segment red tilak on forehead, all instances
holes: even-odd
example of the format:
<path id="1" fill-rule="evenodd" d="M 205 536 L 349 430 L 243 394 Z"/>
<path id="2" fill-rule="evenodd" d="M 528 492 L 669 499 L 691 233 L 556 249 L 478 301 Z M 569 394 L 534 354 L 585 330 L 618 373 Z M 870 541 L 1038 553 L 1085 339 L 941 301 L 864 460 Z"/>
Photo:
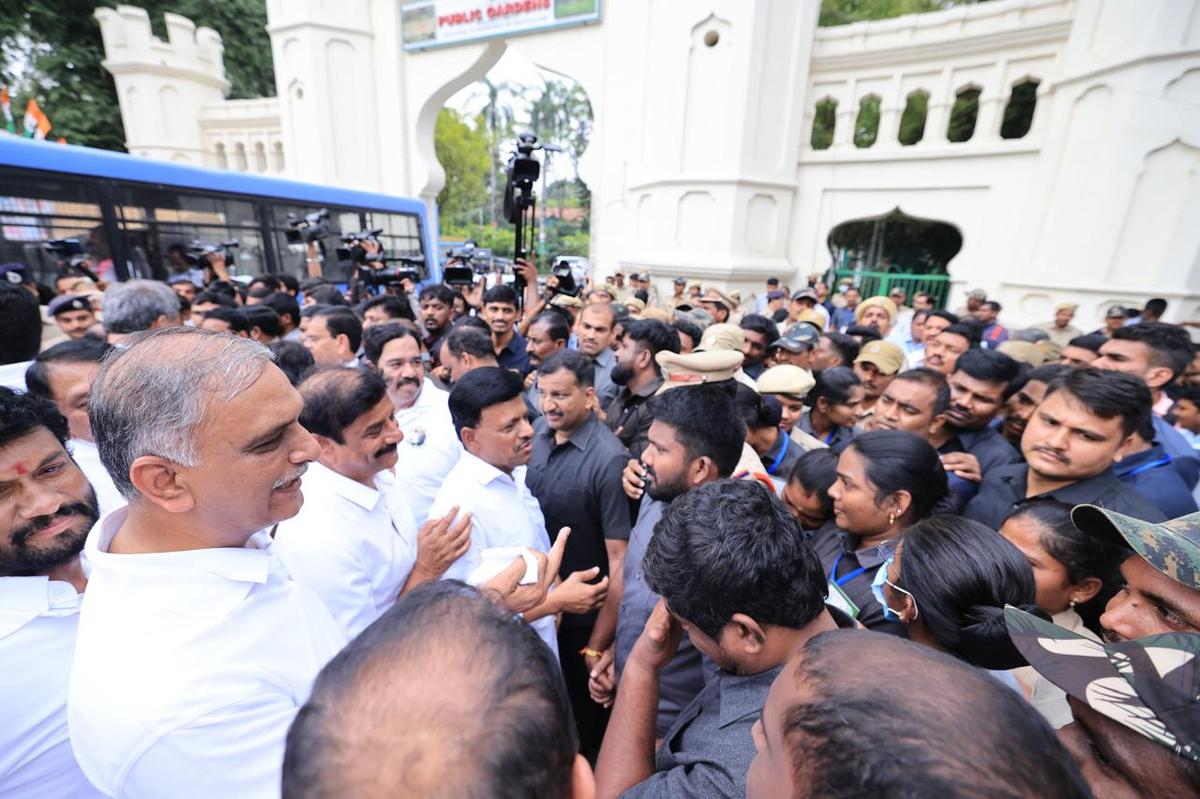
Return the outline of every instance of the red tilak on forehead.
<path id="1" fill-rule="evenodd" d="M 20 463 L 16 463 L 15 468 L 18 476 L 23 476 L 28 474 L 28 470 Z"/>

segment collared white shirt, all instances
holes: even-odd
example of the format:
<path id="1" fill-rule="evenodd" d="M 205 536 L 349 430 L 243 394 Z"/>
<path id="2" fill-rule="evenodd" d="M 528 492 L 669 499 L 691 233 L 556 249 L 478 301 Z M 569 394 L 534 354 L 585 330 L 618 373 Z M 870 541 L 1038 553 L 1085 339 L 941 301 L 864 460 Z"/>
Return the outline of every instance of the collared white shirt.
<path id="1" fill-rule="evenodd" d="M 398 460 L 395 470 L 399 488 L 403 489 L 417 524 L 423 524 L 430 516 L 429 511 L 446 477 L 457 463 L 462 452 L 461 444 L 454 429 L 448 406 L 448 393 L 438 388 L 426 377 L 421 390 L 412 406 L 397 411 L 394 416 L 405 438 L 397 446 Z"/>
<path id="2" fill-rule="evenodd" d="M 121 495 L 107 470 L 100 460 L 98 449 L 94 443 L 74 438 L 68 441 L 68 448 L 76 463 L 87 478 L 96 493 L 100 514 L 104 515 L 127 504 L 125 498 Z"/>
<path id="3" fill-rule="evenodd" d="M 312 463 L 302 479 L 303 505 L 298 515 L 277 525 L 272 551 L 282 560 L 292 577 L 318 595 L 348 638 L 353 638 L 394 604 L 417 559 L 417 526 L 401 492 L 395 490 L 395 479 L 387 470 L 376 475 L 374 489 L 346 477 L 318 463 Z"/>
<path id="4" fill-rule="evenodd" d="M 147 554 L 110 554 L 108 545 L 126 518 L 126 507 L 102 518 L 85 546 L 84 559 L 90 569 L 87 599 L 81 612 L 67 705 L 71 744 L 84 774 L 103 792 L 114 797 L 278 797 L 286 732 L 301 704 L 306 701 L 318 671 L 347 641 L 317 596 L 291 579 L 281 561 L 269 553 L 270 539 L 264 531 L 253 535 L 245 546 Z"/>
<path id="5" fill-rule="evenodd" d="M 460 513 L 472 513 L 471 541 L 468 551 L 448 569 L 442 578 L 465 580 L 482 562 L 482 550 L 501 547 L 525 547 L 548 553 L 550 544 L 540 506 L 525 484 L 526 466 L 518 466 L 510 476 L 465 450 L 457 464 L 449 473 L 432 507 L 431 516 L 446 514 L 455 505 L 460 506 Z M 553 615 L 534 620 L 530 625 L 557 655 L 556 621 Z"/>
<path id="6" fill-rule="evenodd" d="M 0 662 L 3 673 L 0 684 L 0 794 L 11 799 L 41 799 L 45 797 L 102 797 L 80 770 L 70 746 L 67 727 L 67 692 L 82 596 L 68 582 L 32 577 L 0 577 Z"/>

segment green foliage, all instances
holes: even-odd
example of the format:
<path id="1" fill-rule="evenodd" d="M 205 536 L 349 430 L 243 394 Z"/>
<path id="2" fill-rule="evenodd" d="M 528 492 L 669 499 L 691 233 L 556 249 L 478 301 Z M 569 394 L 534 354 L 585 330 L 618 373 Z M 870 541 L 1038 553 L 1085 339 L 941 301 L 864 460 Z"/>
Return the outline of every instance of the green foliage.
<path id="1" fill-rule="evenodd" d="M 881 105 L 880 98 L 872 95 L 863 98 L 860 102 L 860 109 L 856 119 L 853 140 L 856 147 L 861 148 L 867 148 L 873 145 L 877 139 L 880 121 L 880 109 Z"/>
<path id="2" fill-rule="evenodd" d="M 439 213 L 446 224 L 464 224 L 470 221 L 482 221 L 481 200 L 486 201 L 491 162 L 488 153 L 488 140 L 481 114 L 471 126 L 458 112 L 444 107 L 439 113 L 435 127 L 435 149 L 438 159 L 446 173 L 446 182 L 438 197 Z"/>
<path id="3" fill-rule="evenodd" d="M 1009 100 L 1005 107 L 1001 127 L 1001 137 L 1005 139 L 1019 139 L 1026 135 L 1031 127 L 1036 104 L 1036 95 L 1039 82 L 1032 80 L 1028 80 L 1014 86 Z"/>
<path id="4" fill-rule="evenodd" d="M 811 145 L 814 150 L 824 150 L 831 146 L 833 139 L 836 120 L 837 101 L 827 98 L 817 103 L 815 108 L 814 119 L 811 135 Z"/>
<path id="5" fill-rule="evenodd" d="M 980 90 L 971 88 L 959 91 L 951 110 L 947 133 L 947 139 L 951 142 L 964 142 L 969 140 L 973 135 L 975 129 L 978 113 Z"/>
<path id="6" fill-rule="evenodd" d="M 978 0 L 822 0 L 819 22 L 819 26 L 836 26 L 860 21 L 884 19 L 907 14 L 927 12 L 941 10 L 966 3 L 976 2 Z"/>
<path id="7" fill-rule="evenodd" d="M 99 6 L 115 7 L 119 0 L 27 0 L 24 4 L 0 5 L 0 81 L 10 87 L 13 112 L 19 126 L 28 98 L 34 95 L 54 126 L 49 138 L 66 137 L 70 143 L 123 151 L 125 138 L 114 82 L 102 65 L 103 47 L 99 26 L 92 13 Z M 147 10 L 157 35 L 165 37 L 162 15 L 168 10 L 192 19 L 198 26 L 208 25 L 223 35 L 225 72 L 232 83 L 231 96 L 237 98 L 274 95 L 274 79 L 264 0 L 134 0 Z"/>
<path id="8" fill-rule="evenodd" d="M 923 137 L 928 111 L 928 92 L 918 91 L 908 95 L 905 107 L 902 113 L 899 126 L 898 137 L 899 143 L 906 146 L 915 144 L 920 141 Z"/>

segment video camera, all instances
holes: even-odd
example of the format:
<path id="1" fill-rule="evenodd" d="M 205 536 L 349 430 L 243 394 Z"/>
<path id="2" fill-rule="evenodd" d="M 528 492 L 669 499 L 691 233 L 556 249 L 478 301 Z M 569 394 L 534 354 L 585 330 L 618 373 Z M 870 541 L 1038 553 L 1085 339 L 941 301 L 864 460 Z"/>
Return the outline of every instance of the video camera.
<path id="1" fill-rule="evenodd" d="M 574 297 L 578 297 L 581 288 L 576 282 L 571 265 L 566 261 L 559 261 L 551 270 L 552 275 L 557 278 L 558 283 L 555 293 Z"/>
<path id="2" fill-rule="evenodd" d="M 383 232 L 383 228 L 369 230 L 364 230 L 344 235 L 341 238 L 343 245 L 350 245 L 337 248 L 336 253 L 339 262 L 359 267 L 366 266 L 368 262 L 368 253 L 362 242 L 369 241 L 380 245 L 378 252 L 378 257 L 372 257 L 369 261 L 383 261 L 384 252 L 378 236 Z"/>
<path id="3" fill-rule="evenodd" d="M 448 253 L 447 258 L 447 265 L 443 270 L 443 281 L 449 286 L 473 286 L 476 274 L 486 274 L 488 270 L 486 259 L 490 259 L 490 251 L 477 249 L 473 241 L 466 241 L 459 250 Z M 458 264 L 454 266 L 449 265 L 452 261 Z"/>
<path id="4" fill-rule="evenodd" d="M 533 155 L 534 150 L 543 149 L 537 142 L 537 136 L 531 132 L 524 132 L 518 135 L 515 152 L 511 155 L 506 167 L 507 178 L 503 202 L 503 212 L 507 221 L 515 225 L 514 259 L 528 259 L 528 243 L 534 239 L 534 229 L 536 198 L 534 192 L 534 185 L 540 176 L 541 164 Z M 519 298 L 523 296 L 526 281 L 517 273 L 513 286 Z"/>
<path id="5" fill-rule="evenodd" d="M 67 239 L 49 240 L 43 244 L 43 249 L 50 255 L 58 259 L 67 261 L 70 267 L 99 285 L 101 280 L 91 268 L 85 249 L 78 238 L 65 238 Z"/>
<path id="6" fill-rule="evenodd" d="M 328 223 L 330 212 L 323 208 L 302 216 L 295 213 L 287 213 L 287 219 L 291 229 L 286 231 L 286 239 L 289 244 L 309 244 L 331 235 L 331 229 Z"/>
<path id="7" fill-rule="evenodd" d="M 211 244 L 206 244 L 198 240 L 194 240 L 185 250 L 185 259 L 190 265 L 203 268 L 208 265 L 207 255 L 220 253 L 227 265 L 235 265 L 235 257 L 232 249 L 240 246 L 237 240 L 224 241 Z"/>

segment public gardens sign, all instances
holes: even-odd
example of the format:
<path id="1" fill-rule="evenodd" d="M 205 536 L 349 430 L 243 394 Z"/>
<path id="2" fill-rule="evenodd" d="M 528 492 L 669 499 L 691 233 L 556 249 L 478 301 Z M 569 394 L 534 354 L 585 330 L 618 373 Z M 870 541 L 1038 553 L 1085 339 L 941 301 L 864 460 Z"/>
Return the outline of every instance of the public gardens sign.
<path id="1" fill-rule="evenodd" d="M 600 17 L 600 0 L 458 0 L 418 0 L 404 4 L 401 10 L 402 41 L 405 50 L 420 50 L 435 47 L 460 44 L 498 37 L 506 37 L 597 22 Z"/>

